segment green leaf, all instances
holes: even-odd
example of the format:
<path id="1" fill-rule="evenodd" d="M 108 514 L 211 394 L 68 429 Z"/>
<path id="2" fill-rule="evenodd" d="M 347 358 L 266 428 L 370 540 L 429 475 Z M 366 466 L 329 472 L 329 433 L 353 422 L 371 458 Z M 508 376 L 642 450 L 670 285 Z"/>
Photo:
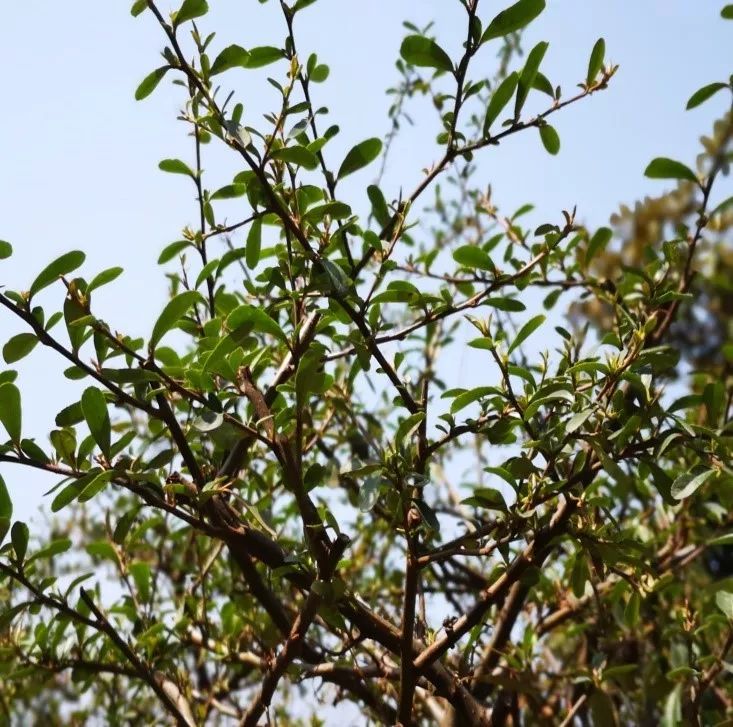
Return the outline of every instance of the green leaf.
<path id="1" fill-rule="evenodd" d="M 292 12 L 295 13 L 303 9 L 317 1 L 315 0 L 298 0 L 292 7 Z"/>
<path id="2" fill-rule="evenodd" d="M 258 307 L 251 305 L 242 305 L 233 310 L 229 315 L 227 319 L 227 326 L 230 330 L 235 331 L 246 325 L 251 326 L 251 330 L 257 331 L 261 333 L 267 333 L 275 337 L 281 341 L 287 343 L 287 337 L 275 320 L 268 315 L 265 311 Z"/>
<path id="3" fill-rule="evenodd" d="M 210 73 L 213 76 L 235 67 L 247 68 L 247 64 L 249 57 L 249 52 L 239 45 L 233 44 L 223 49 L 216 58 L 211 66 Z"/>
<path id="4" fill-rule="evenodd" d="M 86 292 L 88 294 L 98 288 L 111 282 L 121 275 L 124 269 L 121 267 L 111 267 L 101 272 L 93 278 L 87 287 Z"/>
<path id="5" fill-rule="evenodd" d="M 680 162 L 667 158 L 659 157 L 652 160 L 645 170 L 645 176 L 655 179 L 685 179 L 700 184 L 697 178 L 692 170 Z"/>
<path id="6" fill-rule="evenodd" d="M 517 333 L 508 349 L 507 354 L 508 356 L 510 354 L 528 338 L 539 326 L 543 324 L 546 319 L 546 315 L 540 314 L 529 320 Z"/>
<path id="7" fill-rule="evenodd" d="M 69 538 L 63 538 L 51 542 L 50 544 L 33 554 L 28 561 L 29 565 L 33 561 L 47 558 L 51 558 L 70 549 L 72 543 Z"/>
<path id="8" fill-rule="evenodd" d="M 118 544 L 123 544 L 140 510 L 140 506 L 136 506 L 121 516 L 116 525 L 113 534 L 113 541 Z"/>
<path id="9" fill-rule="evenodd" d="M 535 90 L 538 90 L 547 95 L 554 100 L 555 98 L 555 89 L 545 75 L 538 71 L 535 76 L 532 86 Z"/>
<path id="10" fill-rule="evenodd" d="M 21 439 L 21 425 L 22 419 L 20 393 L 18 389 L 13 383 L 7 382 L 0 385 L 0 423 L 2 423 L 10 438 L 14 443 L 19 444 Z"/>
<path id="11" fill-rule="evenodd" d="M 5 480 L 0 475 L 0 517 L 2 517 L 10 519 L 13 515 L 13 503 L 10 498 L 10 494 L 5 484 Z"/>
<path id="12" fill-rule="evenodd" d="M 460 394 L 452 401 L 450 409 L 451 414 L 455 414 L 467 406 L 491 394 L 496 394 L 497 390 L 496 387 L 485 386 L 474 388 Z"/>
<path id="13" fill-rule="evenodd" d="M 58 512 L 76 499 L 88 484 L 94 481 L 103 471 L 99 468 L 94 468 L 79 478 L 70 482 L 57 493 L 52 502 L 51 507 L 52 512 Z"/>
<path id="14" fill-rule="evenodd" d="M 434 511 L 423 499 L 413 499 L 413 503 L 420 513 L 424 525 L 435 532 L 440 532 L 440 524 Z"/>
<path id="15" fill-rule="evenodd" d="M 148 601 L 150 597 L 150 589 L 151 573 L 150 566 L 144 562 L 135 562 L 128 567 L 135 583 L 140 599 L 144 602 Z"/>
<path id="16" fill-rule="evenodd" d="M 475 245 L 465 245 L 456 249 L 453 253 L 453 259 L 462 266 L 472 269 L 479 269 L 489 271 L 494 271 L 495 267 L 489 255 L 481 248 Z"/>
<path id="17" fill-rule="evenodd" d="M 163 264 L 167 262 L 182 251 L 191 246 L 191 242 L 184 240 L 179 240 L 167 245 L 160 254 L 158 260 L 158 264 Z"/>
<path id="18" fill-rule="evenodd" d="M 482 35 L 480 43 L 484 43 L 492 39 L 504 36 L 522 29 L 538 16 L 545 8 L 545 0 L 520 0 L 499 13 L 490 23 Z"/>
<path id="19" fill-rule="evenodd" d="M 261 243 L 262 219 L 259 217 L 252 222 L 247 236 L 246 243 L 246 250 L 245 261 L 249 269 L 254 269 L 260 260 Z"/>
<path id="20" fill-rule="evenodd" d="M 163 159 L 158 166 L 160 170 L 165 172 L 184 175 L 195 178 L 194 172 L 182 161 L 178 159 Z"/>
<path id="21" fill-rule="evenodd" d="M 323 372 L 323 362 L 322 353 L 317 350 L 312 350 L 305 354 L 299 363 L 295 378 L 295 389 L 298 403 L 301 406 L 305 404 L 310 394 L 322 394 L 326 392 L 333 382 L 333 380 L 331 376 Z"/>
<path id="22" fill-rule="evenodd" d="M 311 224 L 315 225 L 321 222 L 327 215 L 334 219 L 344 219 L 350 216 L 352 213 L 351 207 L 343 202 L 336 201 L 332 201 L 313 207 L 305 214 L 304 219 Z"/>
<path id="23" fill-rule="evenodd" d="M 531 89 L 543 58 L 550 44 L 544 41 L 537 44 L 530 52 L 524 67 L 520 74 L 515 102 L 514 117 L 518 119 Z"/>
<path id="24" fill-rule="evenodd" d="M 624 609 L 624 623 L 632 629 L 638 625 L 640 614 L 641 598 L 638 592 L 634 591 L 631 595 Z"/>
<path id="25" fill-rule="evenodd" d="M 377 477 L 366 477 L 359 489 L 358 500 L 358 507 L 363 512 L 367 512 L 373 509 L 379 500 L 381 480 Z"/>
<path id="26" fill-rule="evenodd" d="M 382 148 L 382 141 L 377 138 L 371 138 L 361 142 L 355 146 L 348 152 L 339 169 L 337 177 L 341 179 L 366 166 L 379 156 Z"/>
<path id="27" fill-rule="evenodd" d="M 692 94 L 686 105 L 686 109 L 689 110 L 694 108 L 700 105 L 717 93 L 721 89 L 730 87 L 726 84 L 721 82 L 715 82 L 702 87 Z"/>
<path id="28" fill-rule="evenodd" d="M 76 402 L 64 408 L 56 415 L 55 420 L 56 425 L 61 427 L 73 425 L 84 421 L 84 416 L 80 402 Z"/>
<path id="29" fill-rule="evenodd" d="M 113 470 L 107 470 L 99 473 L 89 482 L 84 487 L 81 491 L 78 497 L 78 502 L 87 502 L 101 492 L 111 480 L 114 475 Z"/>
<path id="30" fill-rule="evenodd" d="M 75 465 L 76 447 L 76 439 L 74 429 L 64 428 L 57 430 L 53 430 L 50 434 L 50 439 L 58 457 L 62 460 L 70 464 Z"/>
<path id="31" fill-rule="evenodd" d="M 733 4 L 730 4 L 723 7 L 721 11 L 721 17 L 724 19 L 729 19 L 733 20 Z"/>
<path id="32" fill-rule="evenodd" d="M 478 487 L 472 491 L 473 495 L 461 501 L 464 504 L 479 508 L 484 508 L 506 512 L 507 508 L 506 501 L 500 491 L 491 487 Z"/>
<path id="33" fill-rule="evenodd" d="M 266 46 L 251 48 L 245 66 L 247 69 L 253 69 L 265 66 L 277 61 L 285 57 L 282 50 L 274 47 Z"/>
<path id="34" fill-rule="evenodd" d="M 367 188 L 367 194 L 372 207 L 372 213 L 377 222 L 380 226 L 385 227 L 389 224 L 391 217 L 384 195 L 381 190 L 377 185 L 369 185 Z"/>
<path id="35" fill-rule="evenodd" d="M 113 563 L 117 563 L 117 555 L 114 546 L 109 542 L 105 540 L 101 540 L 87 544 L 85 549 L 88 554 L 95 558 L 111 560 Z"/>
<path id="36" fill-rule="evenodd" d="M 715 473 L 714 470 L 706 469 L 700 471 L 696 468 L 691 472 L 682 474 L 675 479 L 671 487 L 671 494 L 674 499 L 679 500 L 683 500 L 691 495 L 711 476 Z"/>
<path id="37" fill-rule="evenodd" d="M 136 17 L 146 10 L 148 6 L 146 0 L 135 0 L 131 8 L 130 12 L 133 17 Z"/>
<path id="38" fill-rule="evenodd" d="M 526 310 L 526 306 L 520 301 L 514 298 L 502 297 L 496 297 L 494 298 L 488 298 L 483 301 L 483 304 L 496 308 L 499 310 L 510 312 L 521 312 Z"/>
<path id="39" fill-rule="evenodd" d="M 488 104 L 483 127 L 483 132 L 484 136 L 488 135 L 490 127 L 502 112 L 513 96 L 517 87 L 519 80 L 519 74 L 515 71 L 508 75 L 495 90 Z"/>
<path id="40" fill-rule="evenodd" d="M 323 64 L 318 64 L 309 74 L 309 80 L 316 83 L 321 83 L 325 81 L 328 77 L 330 73 L 329 65 Z"/>
<path id="41" fill-rule="evenodd" d="M 144 78 L 137 88 L 134 95 L 136 100 L 142 100 L 149 96 L 155 89 L 170 68 L 170 66 L 164 66 L 156 69 Z"/>
<path id="42" fill-rule="evenodd" d="M 84 390 L 81 399 L 81 406 L 83 414 L 92 436 L 106 458 L 109 459 L 111 439 L 111 425 L 106 400 L 103 394 L 98 388 L 91 386 Z"/>
<path id="43" fill-rule="evenodd" d="M 184 1 L 180 9 L 175 15 L 173 22 L 174 28 L 185 22 L 204 15 L 209 11 L 207 0 L 184 0 Z"/>
<path id="44" fill-rule="evenodd" d="M 593 413 L 593 408 L 588 408 L 573 415 L 568 421 L 565 428 L 566 433 L 572 433 L 581 428 L 583 425 Z"/>
<path id="45" fill-rule="evenodd" d="M 67 275 L 75 270 L 85 262 L 85 254 L 80 251 L 71 251 L 57 258 L 42 270 L 30 286 L 30 295 L 32 296 L 53 283 L 58 280 L 60 276 Z"/>
<path id="46" fill-rule="evenodd" d="M 550 154 L 554 155 L 558 154 L 560 147 L 560 139 L 558 134 L 554 128 L 550 124 L 545 124 L 539 128 L 541 140 L 545 148 Z"/>
<path id="47" fill-rule="evenodd" d="M 610 240 L 611 240 L 613 233 L 611 229 L 607 227 L 600 227 L 593 235 L 589 242 L 585 257 L 585 265 L 587 266 L 595 255 L 599 252 L 604 250 Z"/>
<path id="48" fill-rule="evenodd" d="M 589 61 L 586 83 L 589 87 L 592 85 L 603 65 L 605 54 L 605 42 L 604 38 L 599 38 L 593 47 Z"/>
<path id="49" fill-rule="evenodd" d="M 2 476 L 0 476 L 0 543 L 1 545 L 10 527 L 12 517 L 13 509 L 12 501 Z"/>
<path id="50" fill-rule="evenodd" d="M 0 260 L 9 258 L 12 254 L 13 251 L 12 246 L 9 242 L 0 239 Z"/>
<path id="51" fill-rule="evenodd" d="M 235 183 L 233 184 L 225 185 L 213 193 L 210 198 L 211 200 L 230 199 L 242 197 L 246 194 L 247 188 L 247 184 Z"/>
<path id="52" fill-rule="evenodd" d="M 318 163 L 318 159 L 315 154 L 304 147 L 300 146 L 291 146 L 282 148 L 273 152 L 271 156 L 275 159 L 299 166 L 309 170 L 317 169 Z"/>
<path id="53" fill-rule="evenodd" d="M 195 302 L 201 299 L 200 293 L 194 291 L 186 291 L 176 296 L 169 301 L 158 318 L 154 326 L 149 343 L 149 348 L 151 352 L 163 336 L 176 325 L 183 316 Z"/>
<path id="54" fill-rule="evenodd" d="M 716 593 L 715 601 L 718 607 L 729 619 L 733 620 L 733 593 L 721 590 Z"/>
<path id="55" fill-rule="evenodd" d="M 425 411 L 418 411 L 402 420 L 398 426 L 394 436 L 394 444 L 397 445 L 401 444 L 403 440 L 410 437 L 416 430 L 425 418 Z"/>
<path id="56" fill-rule="evenodd" d="M 13 525 L 11 531 L 11 540 L 16 557 L 19 562 L 23 562 L 26 556 L 29 539 L 29 529 L 27 524 L 17 520 Z"/>
<path id="57" fill-rule="evenodd" d="M 400 55 L 406 62 L 414 66 L 423 67 L 430 67 L 442 71 L 453 72 L 453 64 L 448 54 L 434 41 L 426 37 L 419 35 L 410 35 L 405 38 L 402 43 L 400 49 Z"/>
<path id="58" fill-rule="evenodd" d="M 22 333 L 14 336 L 3 346 L 2 352 L 5 362 L 9 364 L 20 360 L 30 353 L 38 343 L 38 339 L 34 333 Z"/>

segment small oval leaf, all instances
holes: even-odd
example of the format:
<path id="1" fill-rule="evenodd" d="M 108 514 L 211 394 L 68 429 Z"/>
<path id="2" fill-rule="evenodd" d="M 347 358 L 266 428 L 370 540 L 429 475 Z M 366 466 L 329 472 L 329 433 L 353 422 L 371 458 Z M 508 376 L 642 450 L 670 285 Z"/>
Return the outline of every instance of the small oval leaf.
<path id="1" fill-rule="evenodd" d="M 728 85 L 721 82 L 712 83 L 702 87 L 692 94 L 686 105 L 686 109 L 689 110 L 700 105 L 717 93 L 718 91 L 728 87 Z"/>
<path id="2" fill-rule="evenodd" d="M 31 297 L 60 278 L 60 276 L 67 275 L 75 270 L 85 262 L 85 254 L 80 251 L 71 251 L 57 258 L 42 270 L 30 286 L 30 291 Z"/>
<path id="3" fill-rule="evenodd" d="M 490 23 L 481 37 L 481 43 L 497 38 L 522 29 L 538 16 L 545 8 L 545 0 L 520 0 L 499 13 Z"/>
<path id="4" fill-rule="evenodd" d="M 507 353 L 508 356 L 519 346 L 546 320 L 546 316 L 544 314 L 540 314 L 529 320 L 518 332 L 509 347 Z"/>
<path id="5" fill-rule="evenodd" d="M 162 159 L 158 166 L 161 171 L 189 176 L 195 178 L 194 172 L 182 161 L 178 159 Z"/>
<path id="6" fill-rule="evenodd" d="M 176 296 L 170 300 L 163 310 L 155 324 L 149 342 L 149 349 L 152 351 L 160 340 L 168 331 L 172 329 L 195 302 L 201 299 L 200 293 L 194 291 L 186 291 Z"/>
<path id="7" fill-rule="evenodd" d="M 6 382 L 0 385 L 0 421 L 6 430 L 10 438 L 14 443 L 19 444 L 21 440 L 21 427 L 22 419 L 20 393 L 17 387 L 12 383 Z"/>
<path id="8" fill-rule="evenodd" d="M 519 82 L 519 74 L 515 71 L 508 75 L 495 90 L 488 104 L 483 129 L 484 137 L 488 134 L 491 125 L 498 117 L 512 98 Z"/>
<path id="9" fill-rule="evenodd" d="M 254 269 L 259 262 L 261 249 L 261 239 L 262 221 L 260 217 L 253 221 L 247 236 L 246 243 L 246 248 L 245 261 L 249 269 Z"/>
<path id="10" fill-rule="evenodd" d="M 550 154 L 554 155 L 558 154 L 560 147 L 560 139 L 556 130 L 551 125 L 547 124 L 540 127 L 539 131 L 542 142 L 545 148 Z"/>
<path id="11" fill-rule="evenodd" d="M 174 27 L 176 27 L 183 23 L 205 15 L 208 11 L 208 5 L 206 0 L 184 0 L 183 4 L 176 14 L 173 21 Z"/>
<path id="12" fill-rule="evenodd" d="M 239 45 L 233 44 L 223 49 L 216 58 L 211 66 L 210 73 L 212 76 L 223 72 L 231 68 L 239 67 L 246 68 L 250 53 Z"/>
<path id="13" fill-rule="evenodd" d="M 406 62 L 414 66 L 423 67 L 431 67 L 442 71 L 453 72 L 453 64 L 448 54 L 433 40 L 424 36 L 418 35 L 410 35 L 405 38 L 402 43 L 400 49 L 400 55 Z"/>
<path id="14" fill-rule="evenodd" d="M 170 68 L 170 66 L 164 66 L 156 69 L 146 76 L 136 89 L 134 97 L 137 101 L 142 100 L 149 96 L 155 89 Z"/>
<path id="15" fill-rule="evenodd" d="M 652 160 L 645 170 L 645 176 L 655 179 L 684 179 L 700 184 L 693 171 L 685 165 L 678 161 L 663 157 L 659 157 Z"/>
<path id="16" fill-rule="evenodd" d="M 34 349 L 38 342 L 38 338 L 32 333 L 22 333 L 14 336 L 3 346 L 2 354 L 5 362 L 9 364 L 19 361 L 27 355 Z"/>
<path id="17" fill-rule="evenodd" d="M 109 459 L 111 439 L 111 425 L 105 397 L 98 388 L 91 386 L 84 390 L 81 399 L 81 406 L 83 414 L 92 436 L 106 458 Z"/>
<path id="18" fill-rule="evenodd" d="M 599 38 L 593 47 L 589 61 L 586 83 L 589 87 L 592 85 L 603 65 L 605 54 L 605 42 L 604 38 Z"/>
<path id="19" fill-rule="evenodd" d="M 366 166 L 379 156 L 382 148 L 382 141 L 377 138 L 370 138 L 356 145 L 348 152 L 341 165 L 338 172 L 338 178 L 341 179 L 350 174 Z"/>

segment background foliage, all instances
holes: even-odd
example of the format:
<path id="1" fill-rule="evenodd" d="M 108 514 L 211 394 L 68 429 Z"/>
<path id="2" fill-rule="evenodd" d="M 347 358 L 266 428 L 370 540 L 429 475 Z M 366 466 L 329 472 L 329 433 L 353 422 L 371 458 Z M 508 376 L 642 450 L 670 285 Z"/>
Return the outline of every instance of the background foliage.
<path id="1" fill-rule="evenodd" d="M 405 23 L 387 137 L 367 137 L 334 162 L 328 144 L 339 132 L 316 97 L 330 69 L 316 54 L 298 55 L 297 22 L 316 0 L 271 3 L 286 33 L 281 45 L 218 47 L 205 0 L 187 0 L 168 18 L 153 0 L 137 0 L 131 13 L 159 26 L 165 46 L 160 64 L 141 81 L 134 96 L 143 101 L 164 81 L 181 86 L 181 122 L 191 140 L 193 162 L 164 158 L 159 169 L 188 179 L 197 200 L 197 222 L 161 251 L 171 298 L 140 340 L 95 315 L 94 292 L 122 275 L 119 266 L 81 277 L 85 253 L 71 250 L 46 266 L 28 286 L 2 292 L 0 304 L 27 328 L 4 342 L 0 386 L 1 462 L 58 474 L 51 498 L 52 533 L 33 533 L 14 517 L 8 489 L 0 479 L 0 664 L 4 686 L 0 699 L 5 721 L 130 722 L 318 724 L 318 699 L 352 702 L 377 724 L 713 724 L 732 710 L 727 658 L 733 642 L 730 434 L 730 202 L 723 190 L 730 160 L 731 115 L 716 121 L 695 165 L 662 156 L 649 162 L 645 174 L 675 188 L 619 211 L 608 228 L 586 229 L 571 208 L 548 220 L 533 219 L 531 204 L 506 214 L 476 179 L 481 158 L 516 135 L 533 137 L 553 156 L 562 145 L 552 120 L 614 83 L 603 39 L 592 42 L 575 79 L 547 79 L 542 70 L 549 43 L 522 48 L 520 32 L 542 15 L 545 0 L 520 0 L 497 14 L 474 0 L 454 2 L 466 23 L 462 48 L 442 48 L 428 28 Z M 39 345 L 53 349 L 82 392 L 59 413 L 47 443 L 24 437 L 22 400 L 13 366 Z M 431 99 L 441 152 L 413 191 L 382 189 L 382 173 L 395 135 L 409 133 L 409 105 L 416 95 Z M 280 105 L 259 121 L 229 89 L 241 69 L 277 90 Z M 230 180 L 205 175 L 206 153 L 226 148 L 240 169 Z M 731 81 L 715 80 L 690 96 L 688 109 L 731 90 Z M 456 387 L 458 357 L 477 372 L 477 386 Z M 484 49 L 495 55 L 492 75 L 473 61 Z M 341 191 L 346 177 L 364 184 L 347 200 Z M 0 259 L 12 255 L 11 244 L 0 242 Z"/>

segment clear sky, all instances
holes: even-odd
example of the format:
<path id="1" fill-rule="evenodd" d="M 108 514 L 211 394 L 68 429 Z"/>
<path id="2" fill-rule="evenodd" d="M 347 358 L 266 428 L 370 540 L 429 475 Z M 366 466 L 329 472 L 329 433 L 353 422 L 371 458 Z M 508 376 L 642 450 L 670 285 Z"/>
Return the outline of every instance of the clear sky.
<path id="1" fill-rule="evenodd" d="M 87 252 L 86 278 L 109 266 L 123 264 L 126 275 L 95 295 L 95 307 L 112 327 L 133 335 L 147 335 L 166 295 L 166 278 L 155 260 L 164 245 L 178 238 L 181 226 L 196 219 L 192 185 L 184 178 L 159 172 L 157 162 L 166 157 L 191 158 L 191 144 L 176 116 L 181 92 L 166 79 L 150 99 L 136 103 L 132 96 L 139 81 L 161 62 L 162 33 L 148 12 L 134 20 L 129 13 L 130 1 L 78 0 L 72 3 L 27 0 L 6 4 L 0 29 L 0 66 L 3 70 L 3 112 L 0 116 L 0 237 L 13 243 L 16 255 L 0 264 L 0 286 L 25 289 L 38 271 L 55 256 L 74 248 Z M 527 201 L 536 204 L 535 223 L 557 218 L 560 209 L 578 205 L 580 220 L 602 225 L 618 204 L 663 188 L 642 175 L 650 158 L 665 154 L 693 164 L 699 137 L 723 109 L 724 94 L 692 112 L 683 111 L 686 100 L 700 85 L 728 78 L 733 23 L 720 20 L 718 0 L 616 0 L 549 0 L 547 10 L 526 34 L 525 48 L 540 40 L 551 41 L 542 71 L 569 96 L 584 77 L 590 50 L 599 35 L 606 38 L 607 58 L 621 66 L 609 89 L 553 118 L 563 143 L 559 157 L 547 156 L 534 132 L 519 135 L 481 156 L 479 179 L 494 187 L 496 200 L 507 212 Z M 321 0 L 299 16 L 298 35 L 301 57 L 314 50 L 332 68 L 329 80 L 315 89 L 315 103 L 327 105 L 343 132 L 326 148 L 326 158 L 337 161 L 353 143 L 388 131 L 386 88 L 398 79 L 394 65 L 406 18 L 421 26 L 433 18 L 438 39 L 447 49 L 459 49 L 464 13 L 456 0 Z M 74 384 L 63 378 L 57 358 L 38 348 L 20 365 L 25 434 L 45 439 L 56 413 L 73 399 Z M 209 0 L 213 11 L 201 29 L 222 28 L 214 45 L 281 45 L 284 32 L 277 4 L 245 0 Z M 433 141 L 437 122 L 427 105 L 417 103 L 412 110 L 416 125 L 394 149 L 384 186 L 389 197 L 402 186 L 409 191 L 437 154 Z M 256 121 L 274 100 L 262 73 L 240 70 L 227 75 L 245 106 L 245 121 Z M 6 467 L 1 470 L 15 499 L 16 517 L 27 518 L 41 503 L 40 494 L 54 481 Z M 211 189 L 226 184 L 237 170 L 229 156 L 215 152 L 205 164 Z M 60 309 L 64 292 L 58 286 L 42 294 L 48 311 Z M 21 328 L 0 311 L 0 344 Z M 362 196 L 370 171 L 354 175 L 345 191 Z M 481 0 L 481 17 L 489 19 L 510 1 Z M 487 48 L 476 60 L 492 75 L 493 50 Z M 177 4 L 160 0 L 164 12 Z"/>

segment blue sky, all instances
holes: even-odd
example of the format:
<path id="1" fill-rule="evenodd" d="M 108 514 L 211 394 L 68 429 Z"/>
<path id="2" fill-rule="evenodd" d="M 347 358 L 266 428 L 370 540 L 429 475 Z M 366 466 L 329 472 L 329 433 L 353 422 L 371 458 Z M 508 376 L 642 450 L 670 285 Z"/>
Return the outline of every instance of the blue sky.
<path id="1" fill-rule="evenodd" d="M 167 156 L 191 160 L 191 144 L 176 117 L 181 95 L 167 79 L 146 102 L 134 102 L 133 93 L 140 80 L 158 64 L 163 34 L 149 14 L 132 19 L 128 1 L 56 3 L 26 0 L 4 8 L 0 37 L 0 64 L 3 69 L 4 111 L 0 118 L 0 237 L 13 243 L 16 255 L 0 264 L 0 285 L 22 290 L 51 258 L 73 248 L 87 252 L 86 277 L 117 263 L 125 266 L 125 276 L 95 295 L 95 306 L 112 327 L 134 335 L 147 335 L 167 293 L 164 272 L 155 262 L 162 246 L 176 239 L 183 224 L 196 221 L 192 185 L 183 178 L 160 173 L 156 163 Z M 691 113 L 683 110 L 691 92 L 711 81 L 726 80 L 731 70 L 729 52 L 733 24 L 718 19 L 721 2 L 684 0 L 604 3 L 585 0 L 549 0 L 547 10 L 525 35 L 526 49 L 541 39 L 551 41 L 542 71 L 569 96 L 584 77 L 591 46 L 600 35 L 606 38 L 607 58 L 621 67 L 609 90 L 563 112 L 553 120 L 563 142 L 559 157 L 547 156 L 534 132 L 519 135 L 480 157 L 479 181 L 493 184 L 496 200 L 507 212 L 525 202 L 536 204 L 535 223 L 557 219 L 560 209 L 578 205 L 580 219 L 594 225 L 605 223 L 618 204 L 664 188 L 642 175 L 649 159 L 663 154 L 693 164 L 699 140 L 727 102 L 723 94 Z M 388 131 L 386 89 L 398 79 L 394 66 L 406 18 L 420 25 L 434 19 L 437 38 L 450 51 L 458 50 L 463 33 L 463 11 L 456 0 L 370 0 L 321 0 L 302 13 L 297 35 L 302 58 L 314 50 L 331 68 L 331 78 L 315 90 L 317 104 L 329 106 L 331 123 L 339 123 L 342 132 L 326 149 L 326 157 L 336 163 L 353 143 Z M 57 358 L 37 349 L 20 367 L 26 434 L 45 439 L 57 411 L 73 400 L 74 385 L 63 378 Z M 222 28 L 214 45 L 280 45 L 284 34 L 276 2 L 209 0 L 213 11 L 201 28 Z M 388 196 L 411 189 L 437 154 L 434 142 L 436 119 L 428 104 L 417 102 L 411 111 L 416 124 L 395 147 L 384 184 Z M 245 106 L 245 122 L 256 123 L 275 98 L 263 76 L 278 72 L 271 66 L 266 72 L 234 71 L 226 77 Z M 14 495 L 17 517 L 28 518 L 53 480 L 6 468 L 0 469 Z M 226 184 L 237 169 L 224 150 L 214 150 L 205 164 L 211 189 Z M 344 185 L 345 196 L 354 193 L 357 206 L 373 173 L 365 170 Z M 58 286 L 44 293 L 42 302 L 51 310 L 59 310 L 64 294 Z M 7 315 L 0 313 L 0 340 L 22 330 Z M 509 3 L 482 0 L 485 21 Z M 490 76 L 495 60 L 489 47 L 476 59 Z M 162 1 L 164 12 L 177 5 Z"/>

